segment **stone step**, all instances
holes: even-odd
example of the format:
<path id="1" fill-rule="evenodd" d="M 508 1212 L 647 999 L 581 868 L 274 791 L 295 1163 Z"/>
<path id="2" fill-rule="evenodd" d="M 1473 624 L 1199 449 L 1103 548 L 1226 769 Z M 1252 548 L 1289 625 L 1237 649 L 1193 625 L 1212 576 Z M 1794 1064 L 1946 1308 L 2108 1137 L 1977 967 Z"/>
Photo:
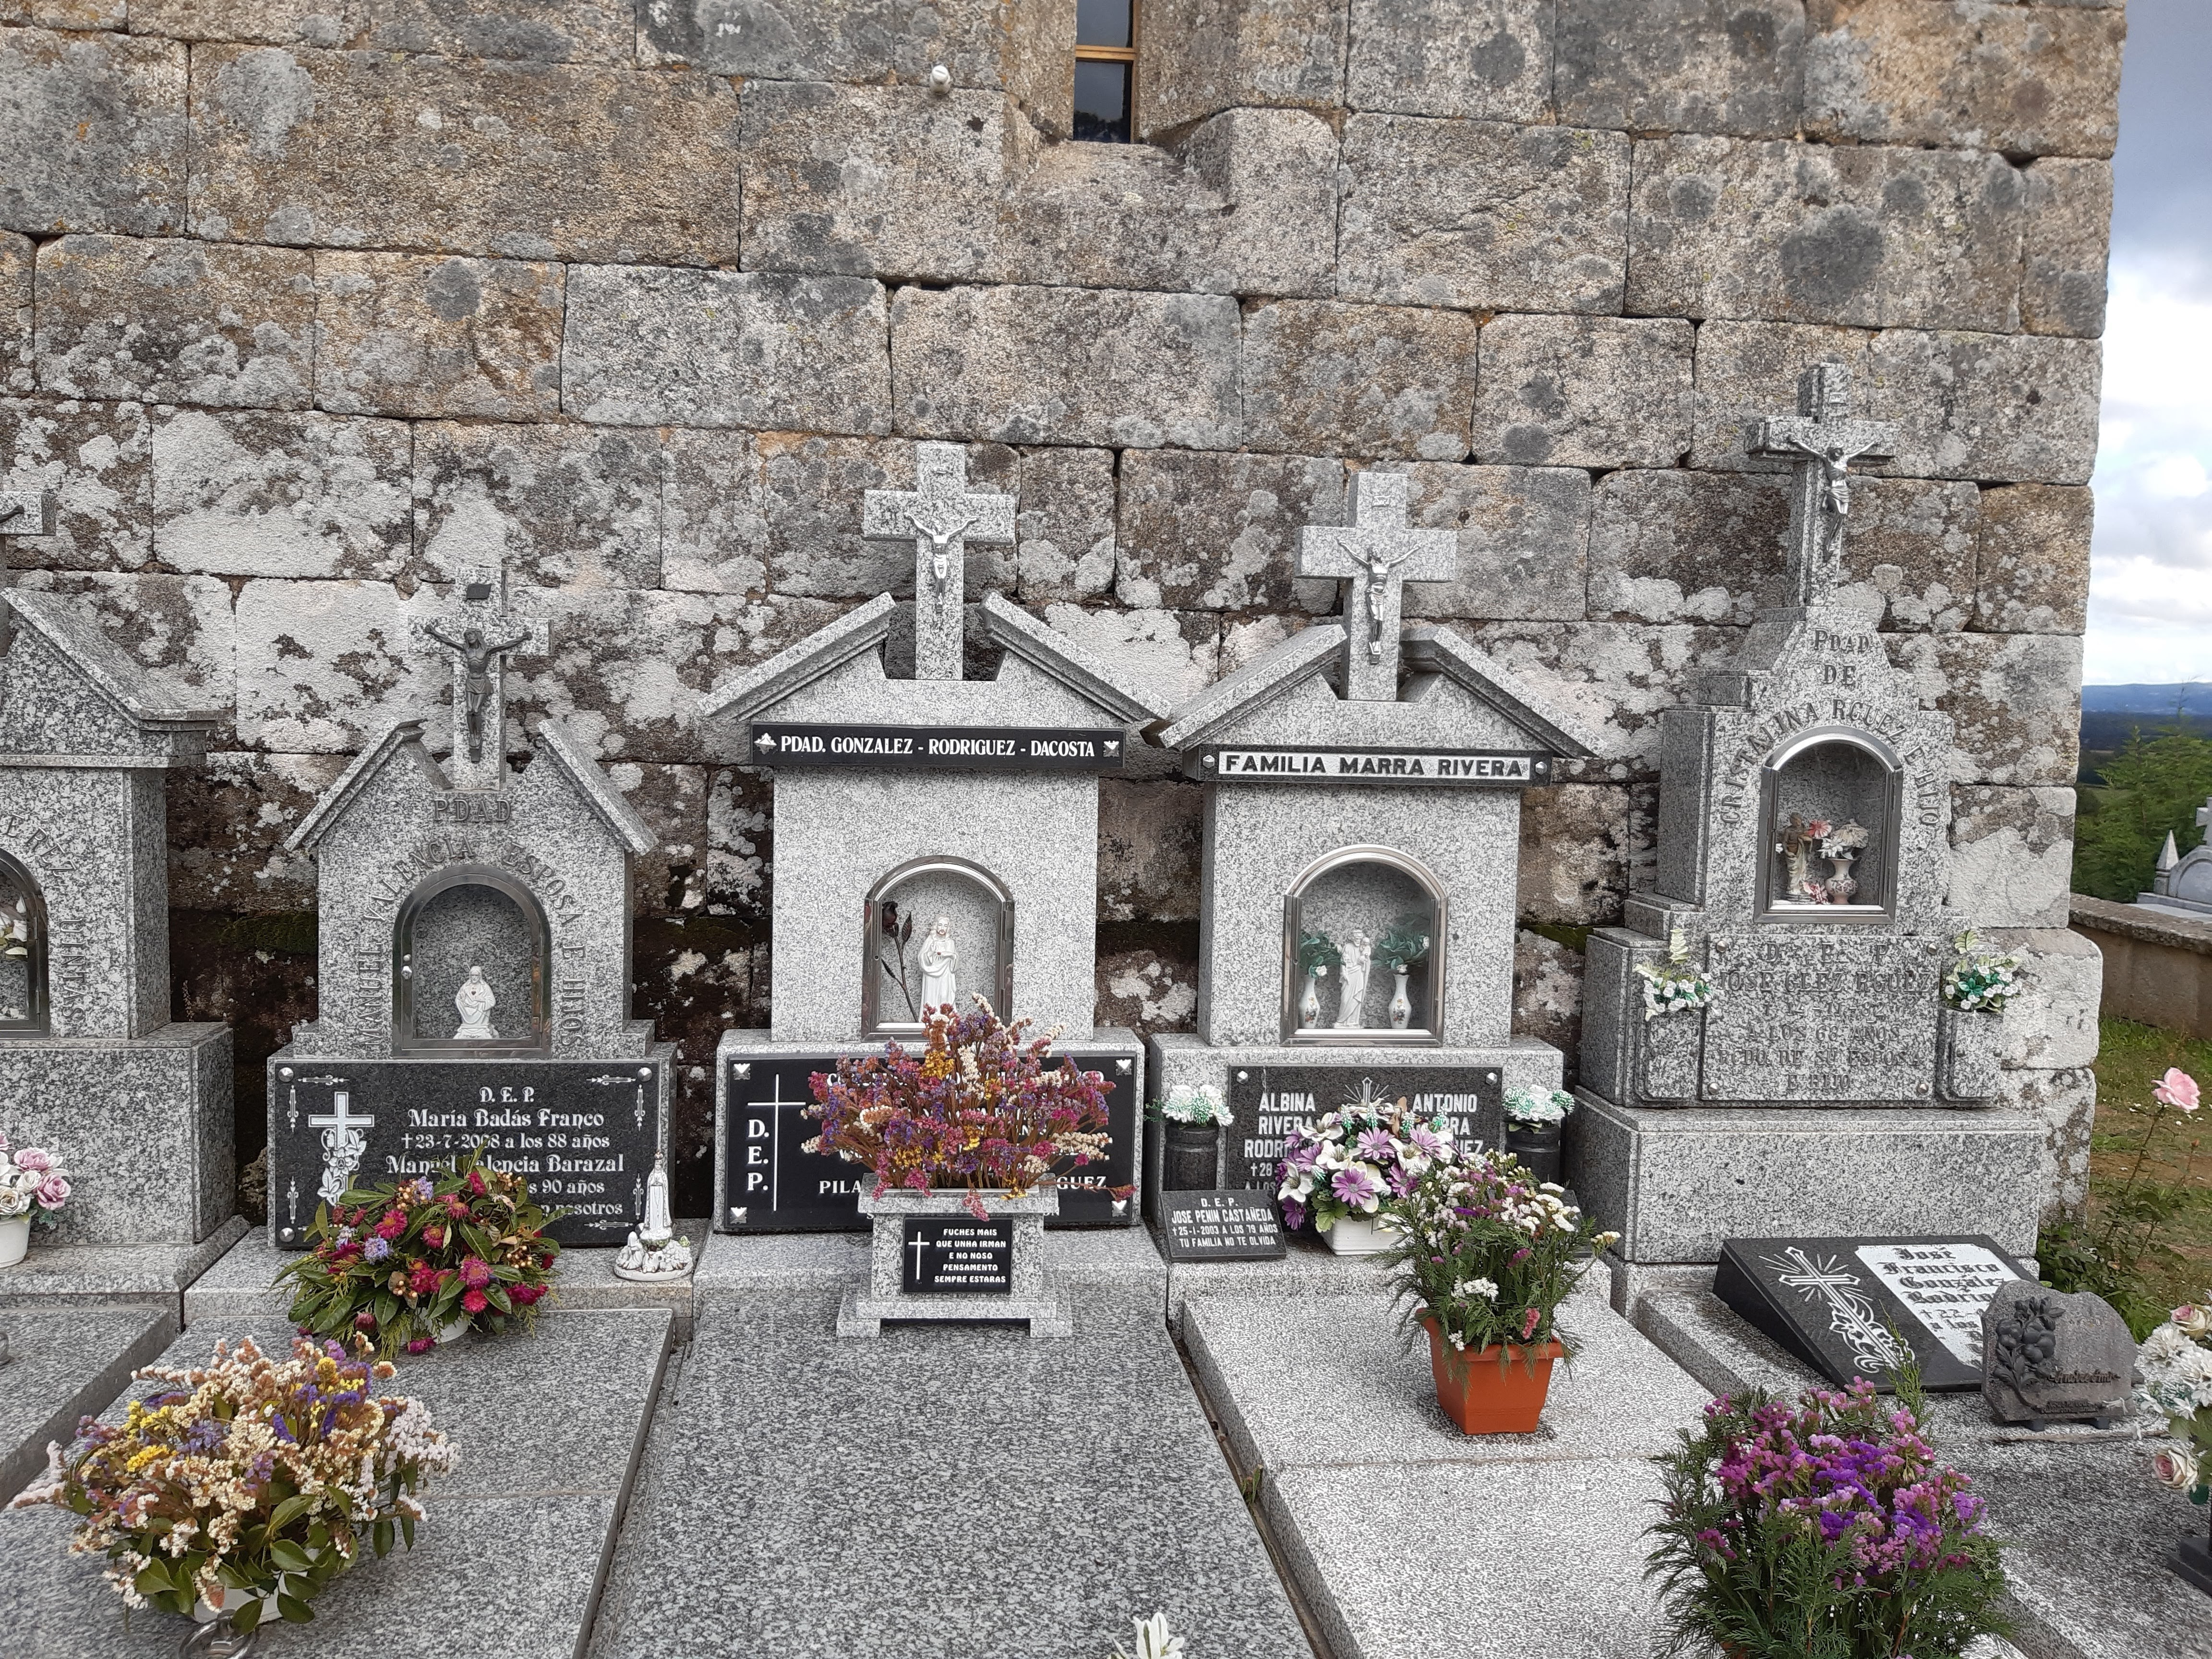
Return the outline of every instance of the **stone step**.
<path id="1" fill-rule="evenodd" d="M 78 1305 L 45 1302 L 0 1310 L 0 1344 L 9 1358 L 0 1366 L 0 1504 L 12 1498 L 46 1466 L 47 1443 L 70 1438 L 82 1415 L 98 1412 L 127 1387 L 132 1370 L 155 1358 L 178 1334 L 174 1310 L 169 1304 Z"/>
<path id="2" fill-rule="evenodd" d="M 550 1313 L 531 1333 L 466 1338 L 401 1364 L 389 1389 L 421 1397 L 461 1451 L 455 1472 L 422 1494 L 428 1513 L 413 1549 L 366 1561 L 332 1583 L 310 1626 L 275 1627 L 258 1651 L 270 1658 L 379 1659 L 464 1647 L 471 1659 L 546 1659 L 580 1654 L 594 1615 L 671 1347 L 673 1316 L 666 1309 Z M 172 1659 L 189 1626 L 178 1617 L 143 1610 L 125 1621 L 122 1600 L 101 1581 L 99 1562 L 65 1553 L 75 1516 L 44 1506 L 0 1516 L 0 1650 L 51 1659 Z M 280 1319 L 206 1319 L 168 1347 L 162 1364 L 203 1364 L 217 1340 L 252 1335 L 266 1350 L 289 1353 L 291 1329 Z"/>
<path id="3" fill-rule="evenodd" d="M 46 1304 L 76 1306 L 142 1304 L 167 1301 L 181 1322 L 181 1294 L 246 1234 L 248 1224 L 234 1216 L 196 1244 L 46 1244 L 34 1233 L 31 1251 L 19 1265 L 0 1272 L 0 1309 Z"/>

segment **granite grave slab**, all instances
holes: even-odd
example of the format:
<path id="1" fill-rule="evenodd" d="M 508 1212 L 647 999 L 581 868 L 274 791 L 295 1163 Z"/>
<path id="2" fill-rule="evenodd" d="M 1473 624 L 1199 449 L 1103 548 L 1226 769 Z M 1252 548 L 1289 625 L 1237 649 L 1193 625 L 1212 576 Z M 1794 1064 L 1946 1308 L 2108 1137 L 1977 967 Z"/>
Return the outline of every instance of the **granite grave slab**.
<path id="1" fill-rule="evenodd" d="M 128 1385 L 131 1370 L 155 1359 L 177 1334 L 174 1307 L 162 1304 L 88 1307 L 74 1304 L 0 1309 L 0 1334 L 7 1358 L 0 1363 L 0 1505 L 3 1505 L 46 1468 L 48 1443 L 70 1441 L 82 1416 L 100 1411 Z"/>

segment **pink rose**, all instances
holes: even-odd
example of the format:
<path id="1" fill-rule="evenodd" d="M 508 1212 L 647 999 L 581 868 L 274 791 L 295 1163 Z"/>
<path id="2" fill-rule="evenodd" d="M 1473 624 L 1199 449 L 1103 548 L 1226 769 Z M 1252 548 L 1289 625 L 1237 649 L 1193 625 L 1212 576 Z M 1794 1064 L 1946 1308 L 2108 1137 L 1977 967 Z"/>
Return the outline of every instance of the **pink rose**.
<path id="1" fill-rule="evenodd" d="M 71 1191 L 70 1182 L 59 1175 L 50 1176 L 35 1189 L 34 1196 L 41 1206 L 49 1211 L 58 1209 L 67 1200 Z"/>
<path id="2" fill-rule="evenodd" d="M 26 1146 L 14 1154 L 14 1160 L 20 1169 L 37 1172 L 50 1171 L 53 1166 L 51 1155 L 43 1149 Z"/>
<path id="3" fill-rule="evenodd" d="M 2178 1068 L 2169 1068 L 2154 1091 L 2154 1097 L 2164 1104 L 2175 1107 L 2185 1113 L 2195 1113 L 2200 1105 L 2199 1086 L 2194 1078 Z M 19 1153 L 17 1162 L 21 1163 L 25 1155 Z"/>

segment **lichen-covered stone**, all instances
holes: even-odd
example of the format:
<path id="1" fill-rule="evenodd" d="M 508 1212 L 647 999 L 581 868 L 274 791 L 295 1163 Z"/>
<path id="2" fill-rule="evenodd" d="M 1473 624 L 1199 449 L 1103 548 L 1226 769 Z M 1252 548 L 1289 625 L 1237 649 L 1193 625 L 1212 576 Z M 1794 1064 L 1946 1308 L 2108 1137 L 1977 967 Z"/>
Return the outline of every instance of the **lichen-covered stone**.
<path id="1" fill-rule="evenodd" d="M 1299 532 L 1306 525 L 1344 523 L 1344 467 L 1336 459 L 1251 453 L 1213 454 L 1164 450 L 1124 452 L 1120 475 L 1116 597 L 1126 605 L 1179 609 L 1327 612 L 1336 600 L 1334 581 L 1300 580 L 1295 574 Z"/>
<path id="2" fill-rule="evenodd" d="M 56 534 L 12 540 L 6 558 L 10 568 L 81 570 L 137 570 L 150 557 L 150 424 L 149 410 L 137 403 L 0 399 L 0 457 L 4 457 L 8 487 L 52 490 L 57 501 Z"/>
<path id="3" fill-rule="evenodd" d="M 377 0 L 333 5 L 330 0 L 136 0 L 129 6 L 133 32 L 179 40 L 441 54 L 445 57 L 630 64 L 635 30 L 629 8 L 616 0 Z"/>
<path id="4" fill-rule="evenodd" d="M 88 32 L 124 30 L 129 17 L 126 0 L 0 0 L 0 25 Z"/>
<path id="5" fill-rule="evenodd" d="M 2124 16 L 2121 12 L 2039 5 L 1988 4 L 1978 0 L 1808 0 L 1804 125 L 1816 137 L 1841 141 L 1984 149 L 2014 154 L 2109 156 L 2114 148 Z"/>
<path id="6" fill-rule="evenodd" d="M 2002 1063 L 2009 1067 L 2059 1070 L 2092 1066 L 2099 1052 L 2103 963 L 2101 950 L 2087 935 L 2059 927 L 2008 929 L 1991 925 L 1980 935 L 1985 949 L 2019 952 L 2024 962 L 2018 993 L 2008 1002 L 1998 1053 Z M 2050 792 L 2063 799 L 2051 802 L 2071 822 L 2073 791 Z M 2057 829 L 2056 822 L 2039 816 L 2039 824 L 2046 831 Z M 2046 866 L 2056 861 L 2047 851 L 2041 861 Z M 1960 888 L 1960 875 L 1954 872 L 1954 890 Z"/>
<path id="7" fill-rule="evenodd" d="M 1146 140 L 1229 109 L 1275 105 L 1326 110 L 1343 102 L 1346 11 L 1341 4 L 1316 5 L 1309 0 L 1148 0 L 1138 19 L 1139 137 Z"/>
<path id="8" fill-rule="evenodd" d="M 1191 922 L 1199 916 L 1204 798 L 1202 786 L 1178 780 L 1126 780 L 1109 776 L 1100 780 L 1099 918 L 1102 922 Z"/>
<path id="9" fill-rule="evenodd" d="M 1892 471 L 1917 476 L 2062 483 L 2086 483 L 2095 458 L 2101 358 L 2098 341 L 1892 329 L 1877 337 L 1868 351 L 1865 405 L 1869 413 L 1896 422 L 1899 433 Z"/>
<path id="10" fill-rule="evenodd" d="M 2085 628 L 2094 502 L 2088 489 L 2024 484 L 1981 492 L 1973 628 L 1991 633 L 2080 634 Z"/>
<path id="11" fill-rule="evenodd" d="M 149 573 L 35 573 L 21 579 L 21 585 L 70 595 L 91 612 L 103 631 L 131 661 L 185 689 L 202 707 L 222 707 L 228 702 L 234 664 L 234 631 L 229 589 L 224 582 L 209 577 Z M 214 735 L 219 743 L 225 736 L 219 729 Z"/>
<path id="12" fill-rule="evenodd" d="M 775 592 L 844 600 L 864 599 L 887 592 L 911 597 L 915 568 L 913 541 L 868 540 L 862 536 L 862 497 L 870 489 L 912 490 L 916 484 L 914 444 L 902 440 L 838 439 L 763 433 L 756 439 L 761 469 L 758 515 L 763 525 L 768 587 Z M 967 448 L 967 479 L 972 491 L 1020 495 L 1022 458 L 1004 444 L 976 444 Z M 969 544 L 965 555 L 965 591 L 973 600 L 992 587 L 1010 592 L 1015 587 L 1015 548 L 999 544 Z"/>
<path id="13" fill-rule="evenodd" d="M 1497 317 L 1481 330 L 1480 390 L 1474 406 L 1473 447 L 1477 459 L 1493 463 L 1612 467 L 1668 467 L 1690 450 L 1693 330 L 1683 320 L 1524 315 Z"/>
<path id="14" fill-rule="evenodd" d="M 1575 1079 L 1581 1042 L 1583 976 L 1583 956 L 1559 940 L 1524 927 L 1516 930 L 1511 1029 L 1515 1036 L 1533 1037 L 1560 1049 L 1563 1056 L 1563 1080 L 1571 1085 Z"/>
<path id="15" fill-rule="evenodd" d="M 1787 137 L 1796 129 L 1803 86 L 1804 19 L 1801 0 L 1560 0 L 1553 85 L 1562 123 L 1645 133 L 1672 131 L 1754 137 Z"/>
<path id="16" fill-rule="evenodd" d="M 732 4 L 727 0 L 645 0 L 636 7 L 637 61 L 653 66 L 687 65 L 709 72 L 769 80 L 921 83 L 934 64 L 944 64 L 959 87 L 994 87 L 1000 83 L 1004 44 L 1022 25 L 994 5 L 945 4 L 917 7 L 907 0 L 784 0 L 784 3 Z M 1066 40 L 1073 41 L 1073 0 L 1020 9 L 1064 14 Z"/>
<path id="17" fill-rule="evenodd" d="M 1524 791 L 1521 818 L 1517 912 L 1523 920 L 1564 927 L 1605 926 L 1618 922 L 1629 884 L 1632 840 L 1630 791 L 1621 785 L 1569 783 Z"/>
<path id="18" fill-rule="evenodd" d="M 1018 597 L 1028 606 L 1106 599 L 1113 585 L 1117 555 L 1115 454 L 1104 449 L 1040 447 L 1022 450 L 1014 554 Z M 969 556 L 997 550 L 978 547 Z"/>
<path id="19" fill-rule="evenodd" d="M 1475 402 L 1479 331 L 1475 319 L 1463 313 L 1431 308 L 1352 305 L 1333 301 L 1285 301 L 1249 310 L 1244 319 L 1242 359 L 1244 437 L 1251 447 L 1292 453 L 1461 460 L 1468 453 L 1470 412 Z"/>
<path id="20" fill-rule="evenodd" d="M 307 945 L 306 970 L 313 973 L 312 918 L 317 890 L 313 857 L 285 851 L 283 842 L 341 773 L 345 762 L 337 756 L 258 753 L 232 750 L 210 752 L 204 768 L 181 771 L 171 780 L 168 795 L 170 901 L 178 908 L 227 913 L 231 915 L 299 917 Z M 194 1018 L 225 1018 L 233 1011 L 217 1006 Z"/>
<path id="21" fill-rule="evenodd" d="M 2096 1114 L 2097 1084 L 2094 1070 L 2085 1064 L 2077 1067 L 2047 1069 L 2009 1066 L 2000 1073 L 2002 1091 L 1992 1109 L 2029 1115 L 2042 1123 L 2045 1136 L 2039 1185 L 2043 1195 L 2042 1218 L 2045 1225 L 2065 1214 L 2079 1219 L 2087 1203 L 2092 1138 Z"/>
<path id="22" fill-rule="evenodd" d="M 1961 784 L 1953 788 L 1950 877 L 1954 903 L 1963 919 L 1979 927 L 2063 927 L 2067 925 L 2074 838 L 2075 797 L 2071 787 L 2021 788 Z"/>
<path id="23" fill-rule="evenodd" d="M 661 431 L 659 586 L 671 589 L 761 596 L 767 586 L 766 550 L 770 530 L 763 513 L 759 459 L 752 434 L 733 430 L 665 428 Z"/>
<path id="24" fill-rule="evenodd" d="M 1630 182 L 1628 141 L 1623 135 L 1548 125 L 1529 127 L 1384 115 L 1354 115 L 1344 128 L 1345 192 L 1340 215 L 1338 290 L 1343 297 L 1470 308 L 1606 313 L 1621 309 Z"/>
<path id="25" fill-rule="evenodd" d="M 459 581 L 471 567 L 501 566 L 511 581 L 562 588 L 612 589 L 658 586 L 661 571 L 661 455 L 653 434 L 636 429 L 501 422 L 418 425 L 415 431 L 413 476 L 419 580 Z"/>
<path id="26" fill-rule="evenodd" d="M 195 230 L 214 239 L 327 246 L 397 248 L 519 258 L 702 264 L 734 258 L 738 250 L 737 99 L 725 80 L 568 64 L 258 46 L 209 46 L 193 51 L 192 210 Z"/>
<path id="27" fill-rule="evenodd" d="M 2078 766 L 2081 640 L 2073 636 L 1960 632 L 1898 638 L 1891 644 L 1893 659 L 1913 672 L 1922 702 L 1953 716 L 1956 729 L 1952 774 L 1954 783 L 2045 787 L 2071 786 Z"/>
<path id="28" fill-rule="evenodd" d="M 2025 185 L 2018 173 L 1995 154 L 1679 137 L 1637 143 L 1626 307 L 1636 314 L 2007 331 L 2016 325 Z"/>
<path id="29" fill-rule="evenodd" d="M 312 254 L 301 250 L 224 246 L 193 240 L 73 234 L 44 246 L 38 258 L 37 356 L 40 389 L 66 396 L 239 407 L 301 410 L 310 404 L 315 295 Z"/>
<path id="30" fill-rule="evenodd" d="M 1190 295 L 1012 286 L 899 291 L 890 310 L 892 374 L 899 429 L 914 436 L 1151 447 L 1234 448 L 1242 434 L 1237 380 L 1239 316 L 1233 299 Z"/>
<path id="31" fill-rule="evenodd" d="M 1457 542 L 1452 580 L 1408 583 L 1401 606 L 1408 621 L 1509 618 L 1580 620 L 1585 609 L 1585 550 L 1591 514 L 1590 474 L 1576 467 L 1516 467 L 1416 463 L 1387 469 L 1405 471 L 1410 477 L 1408 520 L 1417 527 L 1455 530 Z"/>
<path id="32" fill-rule="evenodd" d="M 560 410 L 563 270 L 556 264 L 376 253 L 319 252 L 315 255 L 316 312 L 315 402 L 323 410 L 341 413 L 526 420 L 551 416 Z"/>
<path id="33" fill-rule="evenodd" d="M 590 422 L 638 425 L 748 426 L 764 429 L 863 434 L 889 431 L 891 386 L 884 290 L 869 279 L 630 266 L 578 266 L 569 268 L 562 360 L 562 406 L 568 415 Z"/>
<path id="34" fill-rule="evenodd" d="M 336 754 L 358 750 L 398 719 L 431 718 L 443 705 L 447 673 L 416 648 L 409 635 L 407 617 L 390 585 L 380 582 L 255 580 L 239 587 L 234 611 L 238 634 L 236 728 L 242 745 L 276 752 Z"/>
<path id="35" fill-rule="evenodd" d="M 1352 0 L 1351 40 L 1345 101 L 1356 109 L 1408 114 L 1533 123 L 1550 116 L 1555 7 L 1549 0 Z"/>
<path id="36" fill-rule="evenodd" d="M 1096 1022 L 1100 1025 L 1133 1030 L 1142 1036 L 1167 1032 L 1188 1032 L 1194 1028 L 1198 984 L 1197 942 L 1194 927 L 1187 941 L 1178 940 L 1179 950 L 1164 951 L 1149 946 L 1100 952 L 1097 971 Z"/>
<path id="37" fill-rule="evenodd" d="M 33 389 L 35 380 L 33 315 L 34 246 L 28 238 L 15 233 L 0 233 L 0 392 L 27 392 Z"/>
<path id="38" fill-rule="evenodd" d="M 1768 471 L 1775 464 L 1749 457 L 1753 427 L 1766 417 L 1795 410 L 1798 380 L 1805 369 L 1826 361 L 1839 362 L 1852 368 L 1855 384 L 1863 385 L 1863 356 L 1872 335 L 1863 330 L 1786 323 L 1717 319 L 1705 322 L 1697 331 L 1692 465 L 1702 470 L 1742 469 Z"/>
<path id="39" fill-rule="evenodd" d="M 2112 174 L 2110 162 L 2049 156 L 2027 169 L 2027 215 L 2021 300 L 2021 325 L 2027 332 L 2094 337 L 2102 334 L 2106 313 L 2108 230 L 2112 212 Z"/>
<path id="40" fill-rule="evenodd" d="M 405 568 L 413 550 L 411 440 L 404 422 L 310 412 L 287 414 L 177 410 L 159 416 L 151 434 L 153 554 L 165 567 L 214 575 L 390 580 Z"/>
<path id="41" fill-rule="evenodd" d="M 110 33 L 82 33 L 27 28 L 0 31 L 0 226 L 39 235 L 85 230 L 155 237 L 183 232 L 186 221 L 186 50 L 181 44 Z"/>
<path id="42" fill-rule="evenodd" d="M 1611 622 L 1561 623 L 1500 621 L 1466 628 L 1467 635 L 1487 650 L 1498 667 L 1579 721 L 1579 728 L 1589 733 L 1597 755 L 1569 774 L 1577 781 L 1644 782 L 1657 776 L 1660 755 L 1660 717 L 1688 697 L 1698 672 L 1729 665 L 1741 644 L 1744 631 L 1733 626 L 1632 624 Z"/>
<path id="43" fill-rule="evenodd" d="M 1149 685 L 1172 706 L 1195 696 L 1225 671 L 1221 651 L 1222 618 L 1213 611 L 1158 609 L 1104 610 L 1056 603 L 1045 607 L 1042 619 L 1097 661 L 1124 677 L 1124 683 Z M 1174 758 L 1164 750 L 1133 745 L 1125 763 L 1130 777 L 1173 776 L 1179 771 Z"/>

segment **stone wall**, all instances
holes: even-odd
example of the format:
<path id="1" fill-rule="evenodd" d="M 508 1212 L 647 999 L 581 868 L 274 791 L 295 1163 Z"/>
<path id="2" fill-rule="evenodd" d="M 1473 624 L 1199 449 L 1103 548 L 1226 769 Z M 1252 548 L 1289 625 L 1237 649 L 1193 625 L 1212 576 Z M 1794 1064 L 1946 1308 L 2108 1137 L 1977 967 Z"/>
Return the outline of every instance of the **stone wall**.
<path id="1" fill-rule="evenodd" d="M 1954 905 L 2051 957 L 2039 1028 L 2021 1036 L 2014 1091 L 2080 1137 L 2096 998 L 2063 933 L 2121 11 L 2094 4 L 1915 0 L 1145 0 L 1137 146 L 1066 143 L 1073 0 L 0 0 L 0 464 L 61 489 L 61 534 L 33 548 L 33 583 L 92 597 L 138 652 L 237 708 L 213 767 L 173 796 L 179 1013 L 238 1022 L 241 1126 L 251 1137 L 262 1054 L 311 1008 L 313 868 L 279 848 L 314 793 L 382 724 L 443 697 L 405 625 L 459 568 L 497 551 L 552 621 L 553 653 L 510 673 L 523 711 L 556 714 L 596 751 L 665 842 L 637 875 L 639 1003 L 702 1068 L 723 1024 L 763 1020 L 770 830 L 762 781 L 725 766 L 687 713 L 707 686 L 907 577 L 905 553 L 857 538 L 860 492 L 910 481 L 913 438 L 967 441 L 971 478 L 1020 495 L 1019 541 L 973 569 L 1063 629 L 1191 692 L 1334 602 L 1291 571 L 1297 526 L 1338 517 L 1352 468 L 1410 471 L 1420 521 L 1460 532 L 1459 579 L 1408 592 L 1408 612 L 1452 620 L 1603 732 L 1602 761 L 1528 799 L 1518 984 L 1522 1027 L 1573 1048 L 1583 936 L 1649 878 L 1659 713 L 1732 647 L 1782 560 L 1783 481 L 1744 456 L 1744 419 L 1789 408 L 1799 368 L 1825 356 L 1850 361 L 1869 411 L 1901 423 L 1899 458 L 1855 495 L 1853 575 L 1883 595 L 1890 649 L 1955 721 Z M 1198 805 L 1164 768 L 1107 785 L 1102 857 L 1101 1017 L 1173 1028 L 1194 1008 Z M 692 1201 L 711 1088 L 693 1071 L 677 1127 Z"/>

